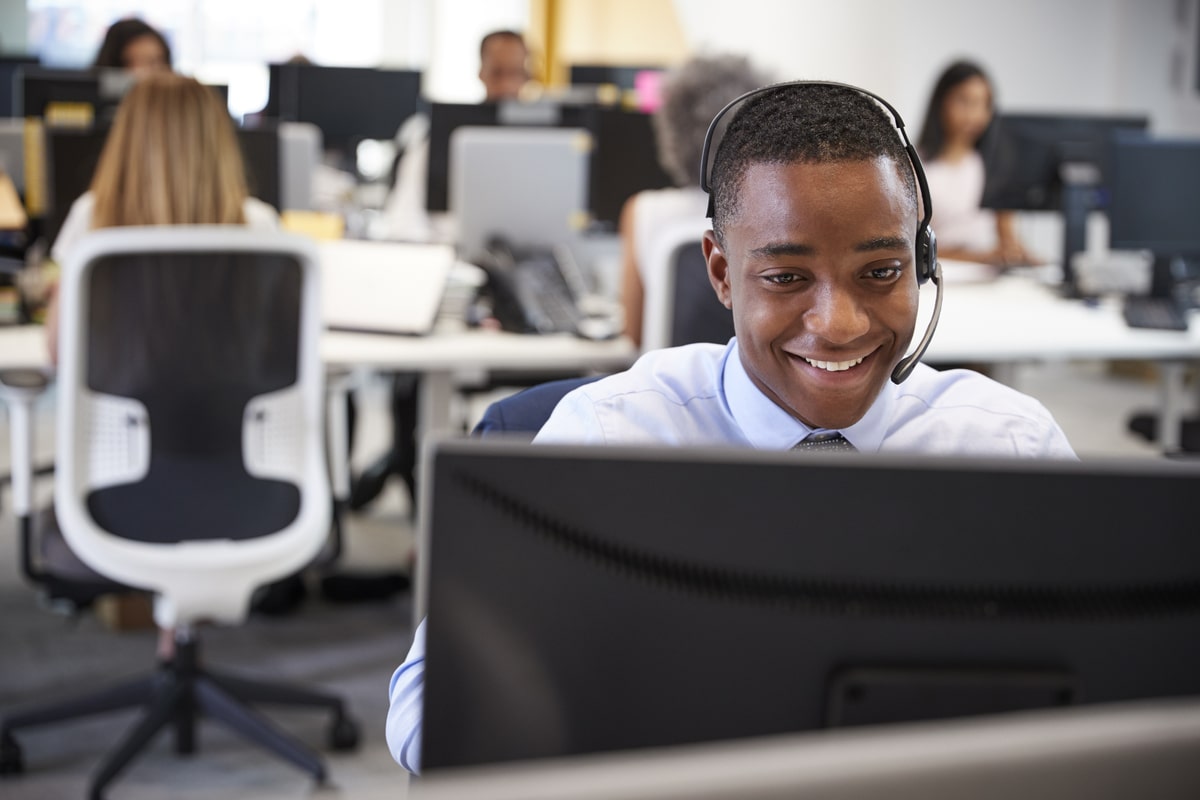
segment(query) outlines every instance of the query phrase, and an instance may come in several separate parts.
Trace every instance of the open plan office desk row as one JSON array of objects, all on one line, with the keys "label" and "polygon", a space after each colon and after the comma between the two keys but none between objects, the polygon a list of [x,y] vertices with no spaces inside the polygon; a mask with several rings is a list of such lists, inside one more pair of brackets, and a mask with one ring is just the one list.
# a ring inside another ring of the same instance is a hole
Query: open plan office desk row
[{"label": "open plan office desk row", "polygon": [[[326,331],[321,340],[322,361],[331,369],[363,367],[392,371],[422,373],[422,432],[443,432],[450,428],[449,412],[458,374],[505,370],[552,371],[589,370],[614,371],[626,367],[636,355],[632,343],[625,337],[604,341],[590,341],[569,334],[525,335],[476,329],[438,329],[428,336],[414,336]],[[0,369],[25,368],[45,370],[50,369],[44,329],[36,324],[0,328]]]},{"label": "open plan office desk row", "polygon": [[[1200,362],[1200,321],[1195,318],[1188,332],[1128,328],[1116,299],[1091,304],[1060,298],[1053,289],[1026,275],[1008,275],[991,282],[961,283],[948,279],[941,321],[925,360],[933,365],[969,362],[992,364],[999,380],[1012,383],[1018,363],[1132,359],[1158,362],[1161,368],[1160,443],[1164,451],[1177,450],[1179,424],[1184,412],[1184,373],[1188,364]],[[459,375],[497,370],[546,371],[614,371],[626,367],[637,355],[632,343],[624,337],[596,342],[565,334],[525,335],[466,328],[452,323],[438,326],[430,336],[405,336],[326,331],[321,342],[323,361],[332,369],[364,367],[381,370],[413,372],[422,374],[421,432],[445,432],[451,429],[450,410]],[[0,328],[0,368],[49,368],[44,333],[38,325]],[[922,308],[917,330],[919,335],[933,306],[932,286],[922,290]]]}]

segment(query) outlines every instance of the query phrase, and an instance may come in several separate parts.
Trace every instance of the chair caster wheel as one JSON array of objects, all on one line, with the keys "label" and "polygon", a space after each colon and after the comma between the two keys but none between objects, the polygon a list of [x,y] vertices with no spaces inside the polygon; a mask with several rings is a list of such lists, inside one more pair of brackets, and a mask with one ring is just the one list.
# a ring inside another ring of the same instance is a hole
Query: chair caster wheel
[{"label": "chair caster wheel", "polygon": [[340,714],[334,721],[329,730],[328,737],[329,749],[341,752],[355,750],[358,746],[360,735],[358,726],[352,718],[344,714]]},{"label": "chair caster wheel", "polygon": [[20,746],[10,734],[4,734],[0,739],[0,775],[16,775],[24,772],[23,758]]}]

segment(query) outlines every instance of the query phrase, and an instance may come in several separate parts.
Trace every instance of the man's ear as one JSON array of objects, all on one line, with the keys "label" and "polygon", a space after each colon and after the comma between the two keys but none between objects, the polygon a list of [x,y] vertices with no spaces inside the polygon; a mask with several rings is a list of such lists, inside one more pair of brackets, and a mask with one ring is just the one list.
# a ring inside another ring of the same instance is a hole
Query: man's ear
[{"label": "man's ear", "polygon": [[710,230],[704,233],[702,241],[703,253],[706,261],[710,282],[714,289],[720,302],[727,308],[732,308],[732,296],[729,278],[729,265],[722,246],[717,240],[714,232]]}]

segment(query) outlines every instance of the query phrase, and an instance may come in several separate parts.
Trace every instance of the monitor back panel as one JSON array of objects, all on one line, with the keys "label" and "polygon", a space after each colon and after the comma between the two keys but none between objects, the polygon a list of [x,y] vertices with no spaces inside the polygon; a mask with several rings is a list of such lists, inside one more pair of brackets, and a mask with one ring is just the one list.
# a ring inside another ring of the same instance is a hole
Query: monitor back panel
[{"label": "monitor back panel", "polygon": [[428,768],[698,742],[853,725],[942,718],[1200,692],[1200,537],[1196,536],[1200,471],[1158,463],[1108,464],[841,457],[794,458],[785,453],[538,447],[462,441],[440,445],[431,462],[432,497],[422,556],[428,623],[423,759]]},{"label": "monitor back panel", "polygon": [[568,128],[466,127],[457,129],[451,136],[451,209],[457,222],[459,251],[467,260],[481,255],[490,237],[501,236],[517,246],[557,246],[571,243],[585,226],[588,164],[592,138],[585,130]]}]

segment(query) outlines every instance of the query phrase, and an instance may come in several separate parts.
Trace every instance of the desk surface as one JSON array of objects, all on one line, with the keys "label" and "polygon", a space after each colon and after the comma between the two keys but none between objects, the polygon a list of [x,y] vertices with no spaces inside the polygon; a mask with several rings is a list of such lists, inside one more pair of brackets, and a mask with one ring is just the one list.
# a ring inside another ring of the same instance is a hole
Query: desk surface
[{"label": "desk surface", "polygon": [[[322,359],[328,366],[361,366],[410,371],[444,371],[506,369],[619,369],[631,362],[636,354],[634,346],[626,337],[605,341],[590,341],[567,334],[545,335],[523,335],[491,331],[465,330],[438,331],[431,336],[405,336],[326,331],[321,338]],[[49,363],[44,331],[40,325],[0,328],[0,368],[49,368]]]},{"label": "desk surface", "polygon": [[[932,364],[967,361],[999,363],[1075,359],[1118,359],[1185,360],[1200,359],[1200,317],[1195,311],[1189,332],[1130,329],[1123,321],[1119,300],[1111,299],[1092,305],[1060,298],[1048,287],[1021,276],[1006,276],[988,284],[947,284],[942,317],[925,360]],[[443,371],[503,369],[619,369],[633,360],[637,351],[625,337],[606,341],[589,341],[565,334],[536,336],[450,328],[426,337],[326,332],[321,343],[323,360],[330,365],[418,371]],[[26,367],[47,368],[48,362],[43,331],[36,325],[0,329],[0,368]],[[922,307],[917,332],[922,332],[933,305],[932,286],[922,290]]]},{"label": "desk surface", "polygon": [[[947,283],[940,323],[924,360],[932,364],[958,361],[1011,362],[1080,359],[1121,359],[1180,360],[1200,358],[1200,318],[1195,312],[1188,332],[1132,329],[1124,322],[1119,299],[1109,298],[1092,305],[1059,297],[1053,289],[1025,276],[1009,275],[987,283]],[[917,336],[923,331],[933,306],[933,291],[931,286],[923,288]]]}]

